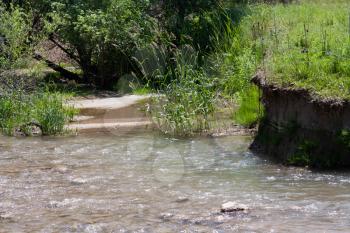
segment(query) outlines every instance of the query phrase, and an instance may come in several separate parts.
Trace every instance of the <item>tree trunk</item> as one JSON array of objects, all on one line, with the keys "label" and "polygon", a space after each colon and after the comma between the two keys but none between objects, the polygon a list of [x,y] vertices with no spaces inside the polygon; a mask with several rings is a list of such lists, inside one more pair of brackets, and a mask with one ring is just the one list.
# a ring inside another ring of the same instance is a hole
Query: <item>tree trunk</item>
[{"label": "tree trunk", "polygon": [[68,80],[73,80],[77,82],[80,82],[81,80],[80,76],[72,72],[67,70],[51,61],[48,60],[44,58],[39,54],[36,53],[34,56],[35,59],[39,61],[44,61],[48,67],[49,67],[55,71],[59,73],[65,78],[70,79]]}]

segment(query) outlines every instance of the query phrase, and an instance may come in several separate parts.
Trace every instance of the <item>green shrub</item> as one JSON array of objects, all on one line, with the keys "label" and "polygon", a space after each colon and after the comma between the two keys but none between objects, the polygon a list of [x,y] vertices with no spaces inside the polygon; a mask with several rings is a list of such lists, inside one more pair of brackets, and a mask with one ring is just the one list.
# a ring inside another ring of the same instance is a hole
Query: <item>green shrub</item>
[{"label": "green shrub", "polygon": [[14,93],[12,94],[6,95],[0,98],[0,127],[4,133],[9,135],[13,134],[15,128],[23,125],[31,121],[32,110],[32,106],[28,103],[28,99],[22,95]]},{"label": "green shrub", "polygon": [[313,160],[312,162],[311,155],[312,151],[317,147],[317,143],[311,141],[305,140],[299,144],[299,145],[295,154],[290,157],[287,162],[289,164],[287,165],[302,166],[306,166],[313,165],[311,164],[315,162]]},{"label": "green shrub", "polygon": [[344,146],[350,150],[350,131],[348,129],[344,129],[340,131],[337,135],[337,140],[340,145]]},{"label": "green shrub", "polygon": [[15,93],[11,93],[4,96],[0,97],[0,130],[7,135],[14,135],[15,130],[19,130],[28,135],[32,134],[27,131],[27,126],[33,124],[39,125],[42,131],[43,135],[56,135],[64,132],[64,126],[68,121],[72,119],[76,112],[74,109],[63,105],[63,98],[61,95],[53,93],[37,93],[33,94]]},{"label": "green shrub", "polygon": [[7,8],[0,2],[0,67],[0,71],[3,69],[9,69],[20,65],[26,59],[29,54],[31,50],[31,46],[29,44],[29,40],[28,36],[31,28],[30,21],[30,16],[24,10],[19,7],[16,7],[12,5]]},{"label": "green shrub", "polygon": [[38,122],[41,127],[42,131],[44,135],[55,135],[64,132],[64,127],[67,122],[72,119],[75,113],[73,109],[63,106],[63,98],[59,94],[51,93],[45,93],[36,97],[34,101],[35,109],[35,113],[34,117]]}]

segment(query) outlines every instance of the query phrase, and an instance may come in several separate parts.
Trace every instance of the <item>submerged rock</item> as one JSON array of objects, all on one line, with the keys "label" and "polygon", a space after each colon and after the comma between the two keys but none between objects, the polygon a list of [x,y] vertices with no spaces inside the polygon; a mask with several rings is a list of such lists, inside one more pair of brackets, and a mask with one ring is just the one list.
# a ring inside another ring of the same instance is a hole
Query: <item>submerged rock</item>
[{"label": "submerged rock", "polygon": [[0,212],[0,222],[6,222],[4,221],[9,222],[13,222],[13,217],[12,215],[8,213]]},{"label": "submerged rock", "polygon": [[246,205],[237,203],[235,202],[226,202],[228,203],[224,203],[221,207],[221,211],[219,212],[224,213],[241,212],[243,211],[244,212],[248,210],[248,207]]},{"label": "submerged rock", "polygon": [[24,137],[27,135],[19,128],[15,128],[13,132],[13,136],[18,137]]},{"label": "submerged rock", "polygon": [[174,214],[172,213],[162,213],[159,218],[164,221],[170,221],[174,216]]},{"label": "submerged rock", "polygon": [[179,203],[184,203],[189,201],[189,198],[185,197],[178,197],[178,199],[174,202]]},{"label": "submerged rock", "polygon": [[42,131],[41,127],[37,124],[32,124],[28,127],[30,127],[30,135],[33,136],[40,136],[42,135]]},{"label": "submerged rock", "polygon": [[55,167],[52,169],[55,173],[56,172],[62,174],[68,173],[69,171],[68,167],[67,167],[63,165],[59,165]]},{"label": "submerged rock", "polygon": [[42,131],[41,127],[38,123],[32,122],[30,122],[30,123],[23,125],[14,129],[13,134],[16,137],[35,136],[42,136]]}]

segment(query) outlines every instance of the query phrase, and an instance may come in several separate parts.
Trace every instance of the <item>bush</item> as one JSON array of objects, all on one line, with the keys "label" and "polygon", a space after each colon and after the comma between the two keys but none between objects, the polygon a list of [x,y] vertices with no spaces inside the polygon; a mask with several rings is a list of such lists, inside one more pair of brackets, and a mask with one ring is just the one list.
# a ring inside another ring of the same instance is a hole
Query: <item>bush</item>
[{"label": "bush", "polygon": [[64,129],[65,124],[74,117],[75,113],[74,109],[63,106],[63,99],[61,95],[54,93],[44,93],[35,97],[34,101],[35,111],[34,116],[37,121],[41,127],[42,131],[44,135],[54,135],[62,133]]},{"label": "bush", "polygon": [[0,98],[0,127],[5,134],[11,135],[14,133],[14,129],[30,121],[30,119],[27,113],[30,112],[30,108],[26,103],[22,102],[22,98],[20,98],[20,96],[13,94],[14,95],[4,96]]}]

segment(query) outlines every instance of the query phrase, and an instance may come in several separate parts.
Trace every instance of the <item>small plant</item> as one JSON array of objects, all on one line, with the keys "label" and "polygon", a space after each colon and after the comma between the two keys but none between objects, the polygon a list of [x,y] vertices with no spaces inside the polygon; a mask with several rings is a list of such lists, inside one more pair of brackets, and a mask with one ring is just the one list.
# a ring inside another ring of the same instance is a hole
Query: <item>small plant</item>
[{"label": "small plant", "polygon": [[43,135],[55,135],[63,132],[65,124],[73,118],[76,113],[73,108],[65,107],[63,104],[63,99],[61,95],[54,93],[46,93],[39,95],[35,98],[34,102],[35,108],[35,113],[34,117],[38,122],[41,127]]},{"label": "small plant", "polygon": [[344,129],[340,131],[337,136],[337,140],[340,144],[344,146],[349,150],[350,150],[350,131],[346,129]]},{"label": "small plant", "polygon": [[134,93],[132,94],[139,95],[147,95],[152,93],[153,92],[152,89],[148,88],[150,87],[144,86],[142,87],[138,87],[134,88],[132,92]]}]

